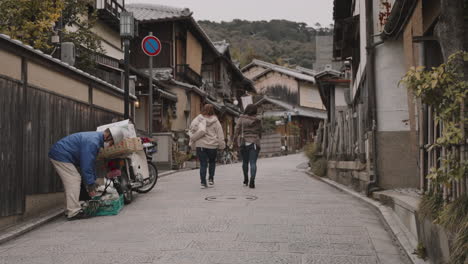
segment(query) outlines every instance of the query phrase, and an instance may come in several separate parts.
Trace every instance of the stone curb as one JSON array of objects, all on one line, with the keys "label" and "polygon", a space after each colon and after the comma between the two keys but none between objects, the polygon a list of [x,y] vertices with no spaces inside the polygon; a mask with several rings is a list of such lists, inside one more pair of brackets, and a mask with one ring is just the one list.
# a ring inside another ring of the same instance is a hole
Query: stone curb
[{"label": "stone curb", "polygon": [[5,230],[0,233],[0,244],[7,242],[34,229],[51,221],[63,215],[65,209],[61,208],[59,209],[55,209],[48,212],[40,216],[36,217],[18,225],[15,225]]},{"label": "stone curb", "polygon": [[[0,245],[14,239],[15,238],[43,225],[63,215],[65,209],[61,208],[60,209],[56,209],[43,214],[43,215],[36,217],[25,222],[11,227],[6,229],[0,233]],[[170,170],[172,171],[167,171],[160,174],[159,173],[159,177],[163,177],[171,175],[181,171],[182,170]]]},{"label": "stone curb", "polygon": [[193,170],[194,169],[188,168],[183,168],[185,169],[174,170],[166,171],[162,173],[161,173],[157,176],[160,178],[168,176],[174,174],[181,172]]},{"label": "stone curb", "polygon": [[158,173],[158,178],[159,178],[167,176],[174,174],[178,172],[178,170],[169,170],[171,171],[166,171],[159,174]]},{"label": "stone curb", "polygon": [[412,262],[414,264],[426,264],[430,263],[419,258],[412,252],[416,249],[413,245],[418,241],[414,241],[406,227],[399,221],[395,213],[389,208],[376,201],[369,198],[343,185],[333,181],[326,178],[318,177],[308,170],[304,170],[305,173],[327,184],[351,195],[356,198],[370,205],[378,211],[385,223],[389,228],[395,237],[397,238],[398,242],[405,252],[408,257]]}]

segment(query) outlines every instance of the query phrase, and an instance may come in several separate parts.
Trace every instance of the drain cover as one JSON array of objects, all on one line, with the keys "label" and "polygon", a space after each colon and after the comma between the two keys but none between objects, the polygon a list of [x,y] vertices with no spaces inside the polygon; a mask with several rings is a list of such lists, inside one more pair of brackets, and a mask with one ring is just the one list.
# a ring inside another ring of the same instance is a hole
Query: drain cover
[{"label": "drain cover", "polygon": [[234,195],[221,195],[217,196],[210,196],[205,198],[205,200],[210,201],[216,201],[220,202],[227,201],[236,201],[234,200],[243,201],[253,201],[258,199],[258,197],[251,195],[244,195],[240,196]]}]

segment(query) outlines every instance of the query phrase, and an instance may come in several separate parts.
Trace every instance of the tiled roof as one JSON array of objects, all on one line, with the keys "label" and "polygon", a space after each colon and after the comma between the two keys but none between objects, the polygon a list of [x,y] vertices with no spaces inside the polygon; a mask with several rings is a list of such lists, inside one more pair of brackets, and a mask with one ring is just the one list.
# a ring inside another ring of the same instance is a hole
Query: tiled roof
[{"label": "tiled roof", "polygon": [[314,76],[318,73],[315,70],[306,68],[299,66],[298,67],[297,65],[296,70],[300,72],[308,75],[316,77]]},{"label": "tiled roof", "polygon": [[127,4],[125,8],[128,12],[133,12],[135,18],[138,20],[143,22],[148,21],[160,20],[181,18],[190,17],[193,13],[187,8],[180,8],[161,5],[153,4],[140,4],[134,3],[136,4]]},{"label": "tiled roof", "polygon": [[[327,118],[327,114],[326,110],[319,109],[306,107],[296,106],[283,101],[265,96],[255,104],[258,105],[266,101],[266,102],[274,104],[279,106],[285,109],[287,113],[289,113],[293,116],[301,116],[314,118],[325,119]],[[269,111],[264,114],[266,116],[282,116],[284,113],[284,111]]]},{"label": "tiled roof", "polygon": [[341,76],[341,72],[331,69],[329,70],[325,70],[318,73],[316,73],[316,78],[319,78],[326,75],[332,75],[336,77],[340,77]]},{"label": "tiled roof", "polygon": [[167,99],[172,100],[176,102],[178,101],[178,99],[177,95],[171,92],[163,90],[158,88],[157,90],[160,94],[163,97]]},{"label": "tiled roof", "polygon": [[175,85],[186,88],[186,89],[191,90],[200,95],[201,96],[205,96],[206,94],[206,92],[202,90],[199,87],[183,82],[172,79],[168,81]]},{"label": "tiled roof", "polygon": [[268,69],[264,71],[251,79],[255,80],[263,76],[269,72],[274,71],[279,72],[297,79],[304,81],[315,83],[315,79],[313,76],[306,74],[302,73],[298,70],[289,68],[282,66],[270,63],[256,59],[254,59],[249,65],[245,66],[242,70],[243,71],[253,66],[259,66],[267,68]]},{"label": "tiled roof", "polygon": [[[41,50],[35,49],[31,46],[25,44],[18,40],[12,39],[8,35],[0,34],[0,40],[4,40],[9,42],[23,49],[27,50],[40,56],[45,59],[62,67],[67,68],[72,71],[80,75],[97,82],[121,94],[124,94],[124,90],[94,76],[66,63],[43,52]],[[131,98],[136,99],[135,95],[130,95]]]}]

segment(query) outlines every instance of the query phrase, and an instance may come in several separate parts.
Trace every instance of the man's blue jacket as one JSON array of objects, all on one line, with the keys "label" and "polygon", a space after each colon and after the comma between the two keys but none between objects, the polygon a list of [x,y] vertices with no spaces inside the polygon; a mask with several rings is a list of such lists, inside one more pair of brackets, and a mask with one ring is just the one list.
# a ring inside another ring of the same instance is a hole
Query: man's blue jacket
[{"label": "man's blue jacket", "polygon": [[96,158],[100,148],[104,146],[104,141],[103,132],[80,132],[68,136],[60,140],[53,145],[49,152],[49,158],[61,162],[71,163],[80,168],[81,170],[82,177],[87,185],[94,184],[96,177],[95,164]]}]

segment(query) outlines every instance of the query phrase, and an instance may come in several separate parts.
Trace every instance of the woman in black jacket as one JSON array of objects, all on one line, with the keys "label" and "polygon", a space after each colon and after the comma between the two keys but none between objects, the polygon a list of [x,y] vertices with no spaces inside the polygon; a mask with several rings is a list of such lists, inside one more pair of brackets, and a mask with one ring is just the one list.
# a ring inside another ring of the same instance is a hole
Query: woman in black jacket
[{"label": "woman in black jacket", "polygon": [[[256,117],[257,113],[257,105],[251,104],[245,108],[244,115],[241,115],[236,124],[233,141],[240,149],[240,153],[242,157],[243,165],[242,165],[244,177],[244,186],[248,186],[251,188],[255,188],[255,179],[257,170],[257,166],[256,164],[258,156],[260,152],[260,140],[262,132],[262,127],[261,120]],[[250,164],[250,183],[248,178],[249,166]]]}]

